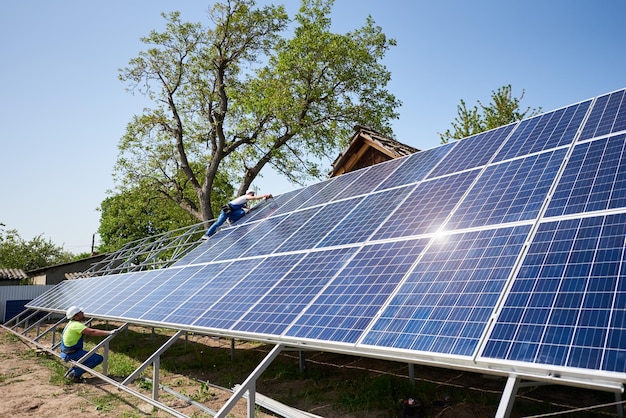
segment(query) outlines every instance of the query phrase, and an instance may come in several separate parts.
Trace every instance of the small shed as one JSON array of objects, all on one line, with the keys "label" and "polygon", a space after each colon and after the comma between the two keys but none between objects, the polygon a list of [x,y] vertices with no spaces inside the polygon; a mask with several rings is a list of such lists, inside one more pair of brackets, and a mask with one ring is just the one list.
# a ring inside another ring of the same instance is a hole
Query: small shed
[{"label": "small shed", "polygon": [[393,159],[398,158],[421,151],[418,149],[407,145],[385,136],[372,129],[360,125],[354,126],[355,134],[351,139],[347,149],[338,156],[332,164],[332,169],[328,177],[333,177]]}]

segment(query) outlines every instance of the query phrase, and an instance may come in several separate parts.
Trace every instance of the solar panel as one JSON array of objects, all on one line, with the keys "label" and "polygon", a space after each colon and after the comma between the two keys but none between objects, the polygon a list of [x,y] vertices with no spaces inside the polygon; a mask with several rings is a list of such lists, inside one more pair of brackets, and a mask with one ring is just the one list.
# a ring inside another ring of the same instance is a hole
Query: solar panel
[{"label": "solar panel", "polygon": [[87,315],[258,340],[349,353],[502,373],[534,379],[548,379],[556,368],[563,381],[607,387],[626,381],[626,172],[624,158],[626,143],[626,90],[620,90],[435,148],[352,172],[281,195],[262,203],[241,221],[223,228],[168,269],[67,281],[29,303],[28,307],[63,312],[69,305],[84,304]]}]

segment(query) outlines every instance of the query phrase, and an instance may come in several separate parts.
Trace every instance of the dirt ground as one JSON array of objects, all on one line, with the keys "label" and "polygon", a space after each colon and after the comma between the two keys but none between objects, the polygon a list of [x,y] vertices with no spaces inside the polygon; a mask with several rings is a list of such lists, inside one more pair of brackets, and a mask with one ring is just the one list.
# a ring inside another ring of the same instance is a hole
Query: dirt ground
[{"label": "dirt ground", "polygon": [[[155,407],[151,404],[88,374],[84,383],[68,383],[61,376],[67,367],[57,358],[26,343],[0,327],[0,417],[40,417],[73,418],[77,416],[114,418],[147,417],[163,418],[172,415]],[[473,418],[494,416],[499,398],[505,383],[503,379],[476,375],[455,371],[415,366],[417,380],[436,385],[436,394],[417,416],[445,418]],[[291,406],[328,418],[385,418],[402,416],[402,405],[392,410],[346,412],[329,401],[332,397],[306,396],[311,381],[287,380],[283,381],[258,381],[257,392],[273,399],[281,399],[287,393],[293,393]],[[340,369],[341,373],[330,373],[339,381],[319,383],[331,388],[343,385],[355,385],[373,375],[387,374],[403,377],[407,376],[407,366],[402,364],[324,353],[307,355],[307,363],[316,367],[330,367]],[[534,415],[518,411],[534,410],[537,405],[550,411],[595,405],[614,401],[613,394],[560,387],[549,389],[528,389],[519,394],[512,417]],[[161,391],[158,400],[186,416],[195,417],[211,416],[185,401]],[[181,393],[192,393],[189,376],[163,372],[161,382]],[[217,412],[231,396],[230,392],[211,389],[211,396],[201,400],[205,406]],[[615,406],[595,412],[593,416],[589,412],[565,415],[569,417],[616,416]],[[247,401],[241,399],[228,417],[237,418],[247,416]],[[275,416],[269,413],[258,411],[255,417],[264,418]],[[210,346],[214,340],[207,337],[199,342]],[[149,398],[152,390],[146,389],[142,392]],[[291,353],[295,360],[297,365],[297,353]],[[211,376],[202,376],[208,381]]]}]

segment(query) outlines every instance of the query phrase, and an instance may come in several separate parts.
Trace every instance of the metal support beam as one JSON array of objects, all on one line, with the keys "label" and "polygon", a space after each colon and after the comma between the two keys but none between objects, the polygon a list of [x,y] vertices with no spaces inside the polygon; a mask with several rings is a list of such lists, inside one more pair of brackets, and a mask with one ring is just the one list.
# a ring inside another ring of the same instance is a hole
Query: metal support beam
[{"label": "metal support beam", "polygon": [[[155,360],[166,350],[173,344],[177,341],[180,336],[185,332],[183,331],[179,331],[174,335],[154,353],[137,369],[122,382],[123,385],[127,385],[134,381],[144,369],[153,364]],[[155,382],[156,387],[158,387],[158,381]]]},{"label": "metal support beam", "polygon": [[305,371],[306,367],[304,353],[301,349],[299,352],[299,369],[301,374],[303,374]]},{"label": "metal support beam", "polygon": [[496,412],[495,418],[509,418],[517,392],[519,388],[520,383],[520,379],[516,376],[509,376],[505,387],[502,396],[500,403]]},{"label": "metal support beam", "polygon": [[622,396],[621,392],[615,392],[615,398],[617,405],[616,404],[617,410],[617,414],[618,418],[624,418],[624,406],[622,402]]},{"label": "metal support beam", "polygon": [[415,384],[415,371],[414,364],[410,363],[408,364],[409,374],[410,384],[414,386]]},{"label": "metal support beam", "polygon": [[279,355],[284,346],[280,344],[275,346],[254,371],[250,375],[238,388],[233,395],[218,412],[214,418],[225,418],[238,400],[242,398],[245,393],[248,392],[248,418],[254,418],[255,400],[255,387],[256,381],[274,359]]}]

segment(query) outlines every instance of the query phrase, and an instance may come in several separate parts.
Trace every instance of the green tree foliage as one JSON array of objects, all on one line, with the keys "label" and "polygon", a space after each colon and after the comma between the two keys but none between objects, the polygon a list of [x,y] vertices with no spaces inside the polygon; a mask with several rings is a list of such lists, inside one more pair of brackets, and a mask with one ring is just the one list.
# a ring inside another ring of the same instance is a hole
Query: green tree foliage
[{"label": "green tree foliage", "polygon": [[[146,96],[155,105],[132,119],[119,145],[120,153],[115,170],[116,181],[120,187],[130,190],[138,184],[158,192],[200,221],[209,220],[229,197],[245,193],[264,167],[273,167],[296,185],[321,176],[327,171],[320,160],[327,158],[330,162],[346,144],[355,124],[366,125],[391,136],[390,120],[397,118],[398,100],[385,89],[391,75],[380,61],[395,41],[386,37],[370,16],[361,28],[345,34],[331,33],[329,16],[332,0],[304,0],[292,23],[281,5],[257,8],[253,0],[229,0],[214,5],[209,12],[210,26],[182,22],[177,11],[164,16],[167,28],[162,32],[154,31],[141,40],[149,46],[120,71],[120,79],[128,84],[129,90]],[[237,184],[237,193],[225,197],[220,188],[224,184]],[[293,29],[291,37],[287,38],[288,29]]]},{"label": "green tree foliage", "polygon": [[38,236],[28,241],[22,239],[16,230],[5,230],[0,227],[0,268],[14,268],[29,271],[45,267],[72,261],[74,257],[71,253],[64,251],[63,248],[55,245],[49,240],[45,240],[42,236]]},{"label": "green tree foliage", "polygon": [[520,108],[520,102],[523,98],[524,94],[524,89],[519,98],[513,97],[511,84],[499,88],[497,91],[492,91],[490,103],[486,105],[478,101],[478,104],[469,110],[464,100],[461,100],[457,108],[457,116],[452,124],[453,130],[448,129],[445,133],[439,134],[441,139],[441,143],[448,143],[450,139],[461,139],[536,115],[541,112],[541,108],[536,109],[526,108],[523,112]]},{"label": "green tree foliage", "polygon": [[[116,251],[125,244],[145,237],[162,233],[194,224],[199,221],[189,213],[185,211],[173,200],[150,187],[147,181],[142,181],[137,187],[117,192],[104,200],[101,204],[99,209],[101,213],[100,224],[98,231],[101,241],[97,251],[103,253]],[[219,186],[216,200],[226,200],[234,191],[233,187],[222,181],[218,181]],[[184,197],[193,200],[194,195]]]}]

